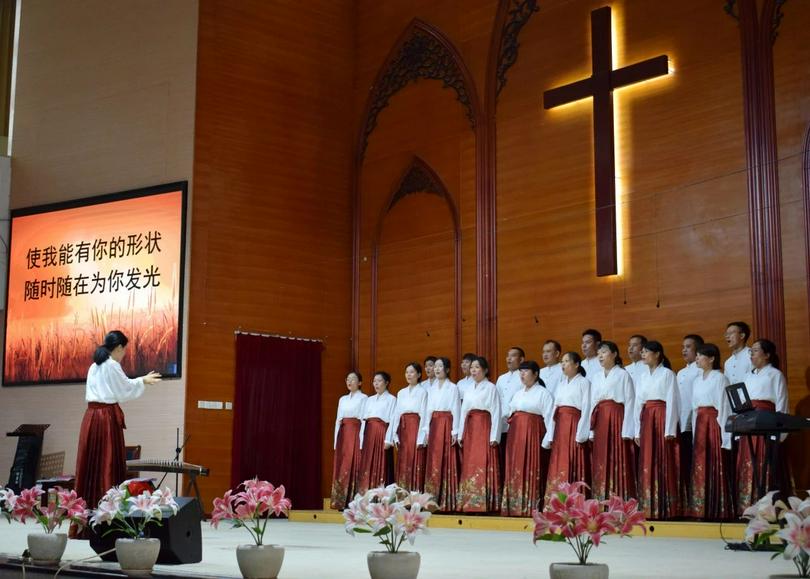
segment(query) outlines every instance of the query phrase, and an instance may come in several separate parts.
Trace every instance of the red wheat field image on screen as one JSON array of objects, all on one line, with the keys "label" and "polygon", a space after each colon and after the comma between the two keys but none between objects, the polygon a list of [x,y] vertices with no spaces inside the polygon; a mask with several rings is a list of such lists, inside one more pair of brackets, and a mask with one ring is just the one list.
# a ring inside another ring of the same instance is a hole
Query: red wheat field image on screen
[{"label": "red wheat field image on screen", "polygon": [[96,346],[102,342],[106,332],[115,329],[123,331],[129,338],[128,353],[122,364],[128,375],[142,375],[153,369],[169,377],[179,375],[179,347],[181,331],[184,189],[177,188],[165,192],[26,215],[12,215],[3,381],[5,385],[84,381]]}]

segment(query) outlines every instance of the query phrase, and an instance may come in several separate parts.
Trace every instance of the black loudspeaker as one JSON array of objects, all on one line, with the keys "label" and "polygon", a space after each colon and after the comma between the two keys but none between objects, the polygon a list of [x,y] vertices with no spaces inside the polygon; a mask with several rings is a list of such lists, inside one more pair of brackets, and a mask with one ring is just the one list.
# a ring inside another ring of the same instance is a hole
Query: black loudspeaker
[{"label": "black loudspeaker", "polygon": [[[196,563],[202,561],[202,537],[201,526],[202,516],[200,506],[196,499],[187,497],[177,497],[178,510],[177,514],[164,515],[161,526],[150,524],[147,528],[150,537],[160,539],[161,545],[157,563],[162,564],[179,564]],[[98,554],[115,548],[115,539],[127,536],[117,530],[102,536],[110,528],[106,525],[101,525],[92,530],[90,541],[91,548]],[[114,552],[101,556],[104,561],[118,561]]]}]

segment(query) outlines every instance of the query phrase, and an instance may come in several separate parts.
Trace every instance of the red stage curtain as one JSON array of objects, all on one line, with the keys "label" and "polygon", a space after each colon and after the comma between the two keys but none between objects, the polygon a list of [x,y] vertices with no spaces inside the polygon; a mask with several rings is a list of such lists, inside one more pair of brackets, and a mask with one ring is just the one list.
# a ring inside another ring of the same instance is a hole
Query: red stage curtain
[{"label": "red stage curtain", "polygon": [[322,344],[317,342],[244,334],[238,334],[236,340],[236,378],[234,408],[231,482],[233,487],[245,480],[257,476],[276,485],[284,485],[295,509],[322,509],[321,489],[321,360]]}]

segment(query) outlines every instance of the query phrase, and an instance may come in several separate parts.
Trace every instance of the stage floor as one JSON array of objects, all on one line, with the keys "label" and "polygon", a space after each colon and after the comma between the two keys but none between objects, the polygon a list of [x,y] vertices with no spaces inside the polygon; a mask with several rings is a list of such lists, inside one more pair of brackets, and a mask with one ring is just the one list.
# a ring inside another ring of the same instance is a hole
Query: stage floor
[{"label": "stage floor", "polygon": [[[608,538],[607,543],[592,551],[591,561],[609,564],[612,579],[722,579],[763,579],[773,574],[796,573],[793,564],[780,558],[770,562],[771,553],[726,551],[722,540],[652,537]],[[572,561],[573,551],[565,544],[539,543],[533,546],[530,532],[496,531],[432,528],[429,535],[418,537],[413,549],[421,552],[422,562],[419,579],[460,579],[527,578],[536,579],[548,577],[548,564],[557,561]],[[369,535],[348,536],[340,525],[272,520],[268,527],[267,542],[284,545],[286,553],[279,579],[367,579],[366,553],[377,548]],[[208,523],[203,523],[203,562],[196,564],[177,566],[157,566],[155,575],[240,577],[235,557],[235,547],[250,538],[244,529],[212,529]],[[0,524],[0,554],[19,555],[26,548],[26,534],[39,529],[36,525],[5,524]],[[94,555],[86,541],[70,541],[63,561],[77,560]],[[117,569],[116,563],[91,563],[101,570]]]}]

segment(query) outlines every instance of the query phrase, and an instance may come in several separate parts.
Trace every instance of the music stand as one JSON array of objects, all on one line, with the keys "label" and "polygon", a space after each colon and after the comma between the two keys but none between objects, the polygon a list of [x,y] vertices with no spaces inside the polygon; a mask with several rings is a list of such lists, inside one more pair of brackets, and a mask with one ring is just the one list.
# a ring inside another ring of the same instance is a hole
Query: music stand
[{"label": "music stand", "polygon": [[725,392],[730,404],[732,412],[735,414],[739,414],[755,410],[744,382],[739,382],[726,387]]}]

